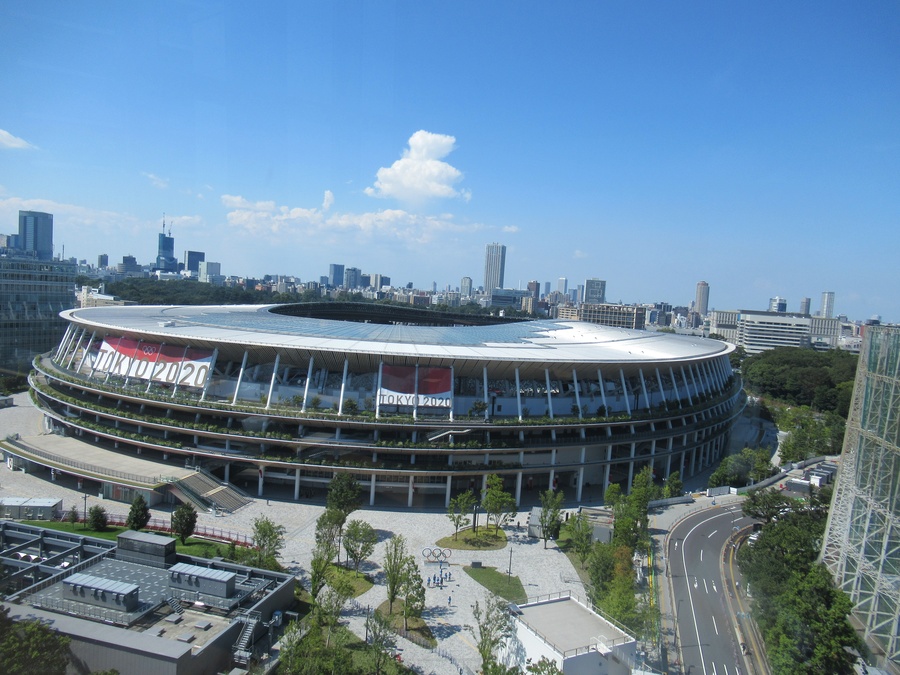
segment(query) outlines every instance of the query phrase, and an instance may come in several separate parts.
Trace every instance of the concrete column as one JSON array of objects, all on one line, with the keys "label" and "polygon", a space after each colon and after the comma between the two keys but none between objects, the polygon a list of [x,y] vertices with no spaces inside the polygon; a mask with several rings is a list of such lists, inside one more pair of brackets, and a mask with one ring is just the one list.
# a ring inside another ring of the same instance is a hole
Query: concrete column
[{"label": "concrete column", "polygon": [[597,371],[598,382],[600,389],[601,398],[602,404],[606,410],[608,416],[610,412],[607,403],[605,392],[605,388],[601,371],[599,368]]},{"label": "concrete column", "polygon": [[304,388],[304,393],[303,404],[301,408],[301,412],[305,413],[307,409],[307,406],[309,398],[309,389],[313,374],[314,362],[314,357],[310,355],[310,361],[309,363],[307,377]]},{"label": "concrete column", "polygon": [[[209,387],[213,379],[214,372],[219,352],[217,347],[214,351],[210,362],[206,380],[199,400],[204,401]],[[147,392],[149,389],[150,383],[149,382]]]},{"label": "concrete column", "polygon": [[663,404],[668,408],[666,394],[658,367],[656,367],[655,370],[656,374],[656,378],[659,389]]},{"label": "concrete column", "polygon": [[648,392],[642,368],[639,368],[638,371],[641,385],[641,389],[644,399],[645,405],[648,411],[652,408],[651,403]]},{"label": "concrete column", "polygon": [[580,502],[582,499],[583,486],[584,472],[584,466],[579,467],[577,480],[576,495],[576,501]]},{"label": "concrete column", "polygon": [[545,369],[545,384],[547,397],[548,409],[548,414],[551,420],[554,418],[553,405],[552,406],[551,386],[549,373],[549,369]]},{"label": "concrete column", "polygon": [[673,368],[669,365],[669,372],[672,383],[673,390],[675,397],[678,402],[678,407],[681,408],[681,399],[675,375]]},{"label": "concrete column", "polygon": [[225,465],[224,479],[226,482],[230,482],[230,462],[227,462]]},{"label": "concrete column", "polygon": [[515,500],[515,503],[517,507],[520,505],[521,499],[522,475],[521,471],[516,474]]},{"label": "concrete column", "polygon": [[517,413],[519,421],[522,421],[523,417],[523,412],[521,398],[521,392],[520,379],[519,368],[516,366],[515,373],[516,396],[517,402]]},{"label": "concrete column", "polygon": [[260,465],[258,471],[258,496],[261,497],[263,496],[263,486],[264,482],[265,466]]},{"label": "concrete column", "polygon": [[338,406],[338,416],[342,415],[347,378],[349,362],[348,359],[345,358],[342,377],[339,401]]},{"label": "concrete column", "polygon": [[299,500],[300,492],[300,469],[296,467],[295,471],[294,484],[294,499],[295,501]]},{"label": "concrete column", "polygon": [[627,484],[627,488],[626,493],[630,493],[633,481],[634,467],[634,460],[635,456],[636,444],[632,441],[630,449],[630,459],[629,464]]},{"label": "concrete column", "polygon": [[581,405],[579,386],[576,370],[573,368],[572,373],[574,389],[575,394],[576,406],[578,410],[578,418],[582,420],[583,416]]},{"label": "concrete column", "polygon": [[236,383],[235,390],[232,402],[232,405],[236,405],[237,400],[239,391],[242,381],[245,370],[248,357],[248,351],[244,351],[242,362],[240,369],[238,378]]},{"label": "concrete column", "polygon": [[267,396],[266,409],[270,409],[274,387],[277,377],[277,372],[279,367],[280,361],[280,353],[276,353],[276,357],[271,378]]},{"label": "concrete column", "polygon": [[372,474],[370,477],[370,486],[369,493],[370,491],[369,500],[369,505],[374,507],[375,497],[376,479],[376,475]]},{"label": "concrete column", "polygon": [[490,407],[488,387],[488,375],[487,366],[483,366],[483,401],[485,405],[485,411],[484,416],[485,420],[488,420],[490,413]]},{"label": "concrete column", "polygon": [[409,476],[408,495],[408,507],[413,507],[414,487],[414,476]]},{"label": "concrete column", "polygon": [[620,379],[623,391],[623,397],[625,401],[626,405],[626,412],[630,418],[631,414],[630,393],[628,389],[623,370],[621,368],[619,369]]},{"label": "concrete column", "polygon": [[452,476],[448,475],[446,479],[445,500],[445,508],[449,508],[451,499],[452,481]]}]

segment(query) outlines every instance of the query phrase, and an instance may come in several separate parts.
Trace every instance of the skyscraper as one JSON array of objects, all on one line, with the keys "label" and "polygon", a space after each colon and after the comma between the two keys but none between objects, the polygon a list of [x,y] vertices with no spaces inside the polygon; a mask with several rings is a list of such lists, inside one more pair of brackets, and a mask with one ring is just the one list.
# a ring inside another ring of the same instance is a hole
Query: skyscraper
[{"label": "skyscraper", "polygon": [[470,277],[466,276],[461,279],[460,288],[460,293],[461,297],[467,298],[472,296],[473,281]]},{"label": "skyscraper", "polygon": [[783,313],[787,311],[787,300],[778,296],[773,297],[775,298],[770,298],[768,311],[772,312]]},{"label": "skyscraper", "polygon": [[109,261],[108,254],[98,254],[97,268],[101,269],[105,269],[109,265]]},{"label": "skyscraper", "polygon": [[822,302],[820,316],[827,318],[833,318],[835,292],[831,291],[822,292]]},{"label": "skyscraper", "polygon": [[53,260],[53,215],[48,213],[29,211],[19,211],[19,224],[18,247],[28,254],[40,260]]},{"label": "skyscraper", "polygon": [[184,269],[199,275],[199,263],[205,261],[205,252],[191,251],[186,250],[184,254]]},{"label": "skyscraper", "polygon": [[800,313],[803,314],[808,315],[810,312],[811,299],[807,297],[801,298],[800,307]]},{"label": "skyscraper", "polygon": [[900,326],[867,326],[860,354],[849,418],[847,423],[840,469],[829,514],[821,558],[833,575],[836,586],[848,594],[854,606],[853,613],[863,627],[865,637],[878,661],[877,666],[900,673],[900,531],[900,377]]},{"label": "skyscraper", "polygon": [[165,223],[163,223],[163,232],[158,235],[158,254],[156,260],[155,269],[161,270],[165,272],[177,272],[177,260],[174,255],[174,239],[171,235],[171,229],[168,236],[165,233]]},{"label": "skyscraper", "polygon": [[709,284],[705,281],[701,281],[697,283],[694,310],[698,315],[705,316],[708,312],[709,288]]},{"label": "skyscraper", "polygon": [[484,289],[485,293],[490,294],[496,288],[504,288],[505,261],[506,249],[505,245],[497,243],[486,244],[484,274]]},{"label": "skyscraper", "polygon": [[346,267],[344,273],[344,280],[343,285],[349,289],[361,288],[361,279],[362,273],[359,268],[351,267]]},{"label": "skyscraper", "polygon": [[595,278],[591,278],[584,281],[584,297],[583,302],[586,304],[602,304],[606,303],[606,281]]},{"label": "skyscraper", "polygon": [[557,290],[560,294],[565,295],[568,293],[568,279],[565,277],[560,277],[558,280]]},{"label": "skyscraper", "polygon": [[344,264],[330,264],[329,266],[328,285],[333,288],[337,288],[344,285]]}]

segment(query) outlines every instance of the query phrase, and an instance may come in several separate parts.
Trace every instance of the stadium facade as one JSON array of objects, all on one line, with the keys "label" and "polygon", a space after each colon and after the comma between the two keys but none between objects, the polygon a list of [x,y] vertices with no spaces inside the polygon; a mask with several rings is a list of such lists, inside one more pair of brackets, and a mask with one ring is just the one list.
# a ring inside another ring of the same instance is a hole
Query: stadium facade
[{"label": "stadium facade", "polygon": [[498,473],[519,503],[523,491],[558,486],[569,500],[602,495],[611,482],[630,487],[633,476],[648,464],[660,480],[678,470],[684,478],[700,472],[723,456],[732,424],[743,408],[744,394],[728,357],[734,347],[721,341],[616,328],[575,321],[508,321],[378,305],[324,303],[307,305],[98,307],[63,311],[68,328],[56,350],[36,359],[32,383],[35,400],[54,429],[113,450],[173,461],[197,462],[225,481],[250,483],[261,497],[277,484],[297,498],[325,487],[336,472],[352,472],[364,486],[370,504],[440,505],[462,490],[482,485],[489,474]]}]

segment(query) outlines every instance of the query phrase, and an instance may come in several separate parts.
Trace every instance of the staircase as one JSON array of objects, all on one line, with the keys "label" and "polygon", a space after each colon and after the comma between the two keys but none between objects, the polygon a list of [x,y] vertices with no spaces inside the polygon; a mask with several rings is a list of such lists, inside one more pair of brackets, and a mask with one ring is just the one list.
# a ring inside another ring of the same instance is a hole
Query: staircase
[{"label": "staircase", "polygon": [[230,485],[221,483],[207,473],[198,470],[181,479],[174,481],[171,485],[171,489],[179,497],[194,504],[202,510],[211,510],[215,508],[229,512],[233,512],[252,501]]},{"label": "staircase", "polygon": [[236,621],[244,623],[239,636],[232,649],[234,662],[241,665],[247,665],[252,657],[252,653],[250,646],[254,631],[261,617],[260,613],[256,611],[250,611],[236,617]]},{"label": "staircase", "polygon": [[166,602],[172,609],[176,613],[180,615],[184,615],[184,608],[179,600],[171,596],[166,598]]}]

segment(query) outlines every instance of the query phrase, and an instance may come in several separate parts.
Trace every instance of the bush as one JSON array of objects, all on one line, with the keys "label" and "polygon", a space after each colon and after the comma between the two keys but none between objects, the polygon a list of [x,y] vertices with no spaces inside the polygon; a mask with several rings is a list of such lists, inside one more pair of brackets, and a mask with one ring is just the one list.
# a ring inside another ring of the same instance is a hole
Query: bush
[{"label": "bush", "polygon": [[96,504],[89,509],[87,523],[89,529],[99,532],[105,531],[108,524],[108,517],[105,508]]}]

